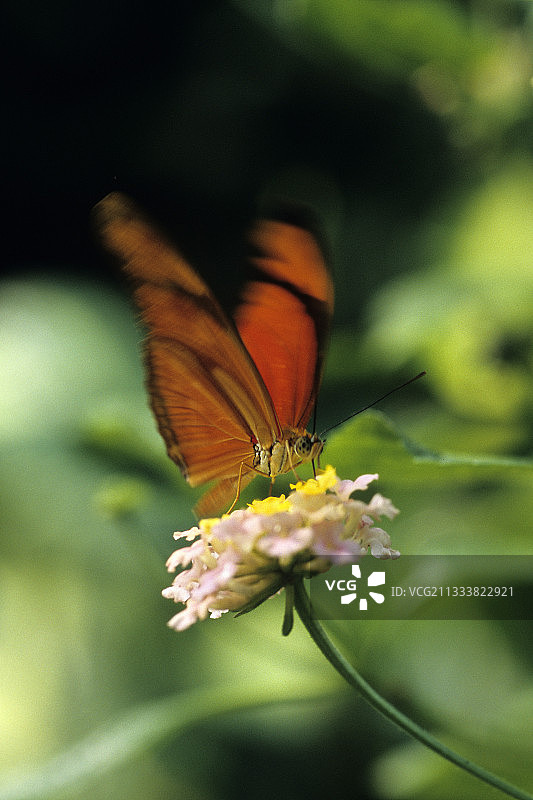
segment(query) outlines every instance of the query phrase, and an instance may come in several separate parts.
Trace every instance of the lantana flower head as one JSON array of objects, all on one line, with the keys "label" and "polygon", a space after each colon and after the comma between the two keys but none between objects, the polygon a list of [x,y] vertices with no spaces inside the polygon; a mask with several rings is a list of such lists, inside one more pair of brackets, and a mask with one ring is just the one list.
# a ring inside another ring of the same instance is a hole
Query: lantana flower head
[{"label": "lantana flower head", "polygon": [[178,567],[183,568],[171,585],[163,591],[163,596],[186,605],[169,622],[169,626],[180,632],[205,617],[217,618],[227,611],[245,613],[296,580],[325,572],[332,566],[356,561],[368,552],[376,558],[397,558],[401,553],[392,549],[389,535],[373,523],[381,517],[395,518],[398,511],[388,499],[376,493],[368,503],[351,497],[354,492],[365,490],[371,482],[378,478],[378,474],[365,474],[353,481],[339,479],[333,467],[328,467],[315,478],[292,485],[290,494],[253,501],[245,510],[237,510],[218,518],[201,520],[198,526],[184,532],[175,533],[174,538],[192,543],[176,550],[167,561],[168,572],[175,572]]}]

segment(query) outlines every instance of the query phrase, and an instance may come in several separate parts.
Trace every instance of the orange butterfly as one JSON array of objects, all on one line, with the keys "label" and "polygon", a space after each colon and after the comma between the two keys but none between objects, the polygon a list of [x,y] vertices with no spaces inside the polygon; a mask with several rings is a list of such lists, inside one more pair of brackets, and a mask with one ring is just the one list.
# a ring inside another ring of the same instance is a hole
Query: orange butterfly
[{"label": "orange butterfly", "polygon": [[144,219],[132,202],[120,193],[111,193],[95,206],[96,221],[106,247],[122,260],[124,270],[134,279],[135,299],[147,327],[146,358],[151,405],[168,452],[193,487],[213,480],[217,483],[201,498],[195,509],[200,516],[208,516],[237,500],[241,489],[258,473],[271,479],[319,456],[324,444],[316,434],[311,435],[304,429],[315,403],[321,378],[324,346],[333,307],[333,285],[317,240],[307,229],[273,219],[260,220],[251,232],[253,278],[245,285],[232,322],[201,278],[176,250]]}]

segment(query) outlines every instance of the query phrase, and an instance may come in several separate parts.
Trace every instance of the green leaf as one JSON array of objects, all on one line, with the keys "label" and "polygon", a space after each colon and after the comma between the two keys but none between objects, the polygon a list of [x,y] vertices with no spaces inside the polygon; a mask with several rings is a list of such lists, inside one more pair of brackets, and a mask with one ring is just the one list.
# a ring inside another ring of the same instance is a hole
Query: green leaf
[{"label": "green leaf", "polygon": [[533,460],[526,459],[431,452],[404,438],[391,422],[378,412],[369,411],[355,418],[331,435],[327,442],[322,460],[333,465],[342,478],[353,478],[362,473],[379,473],[380,477],[376,490],[390,497],[402,513],[390,526],[395,547],[414,554],[435,553],[531,553],[533,549],[529,521],[533,516]]}]

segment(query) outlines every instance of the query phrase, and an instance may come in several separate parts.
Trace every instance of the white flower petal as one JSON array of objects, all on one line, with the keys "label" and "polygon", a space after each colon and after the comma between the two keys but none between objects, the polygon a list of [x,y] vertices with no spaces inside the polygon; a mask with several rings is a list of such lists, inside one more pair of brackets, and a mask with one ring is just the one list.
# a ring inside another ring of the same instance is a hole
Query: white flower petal
[{"label": "white flower petal", "polygon": [[375,494],[368,505],[368,513],[378,517],[385,516],[392,520],[399,512],[399,511],[392,503],[389,499],[384,497],[380,494]]}]

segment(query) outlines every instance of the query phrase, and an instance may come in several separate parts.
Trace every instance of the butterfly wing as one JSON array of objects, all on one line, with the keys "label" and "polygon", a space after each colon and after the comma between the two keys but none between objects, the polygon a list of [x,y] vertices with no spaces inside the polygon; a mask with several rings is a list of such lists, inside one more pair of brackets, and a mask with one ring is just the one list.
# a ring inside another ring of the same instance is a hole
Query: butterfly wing
[{"label": "butterfly wing", "polygon": [[[269,447],[279,433],[270,397],[258,372],[235,329],[204,282],[190,266],[139,213],[133,203],[119,193],[113,193],[102,200],[95,208],[96,221],[107,248],[120,258],[135,284],[135,299],[148,330],[146,356],[151,403],[169,454],[193,486],[215,479],[220,482],[212,495],[214,502],[226,502],[221,497],[233,499],[242,463],[251,465],[254,453],[253,441]],[[254,474],[248,471],[242,476],[247,483]],[[215,507],[207,501],[204,511]]]},{"label": "butterfly wing", "polygon": [[236,309],[235,320],[239,333],[260,373],[272,399],[282,428],[288,426],[298,429],[305,427],[314,406],[321,378],[325,343],[333,308],[333,284],[321,249],[315,236],[306,228],[276,220],[261,220],[253,230],[250,238],[255,251],[252,261],[255,275],[243,290],[242,302]]}]

